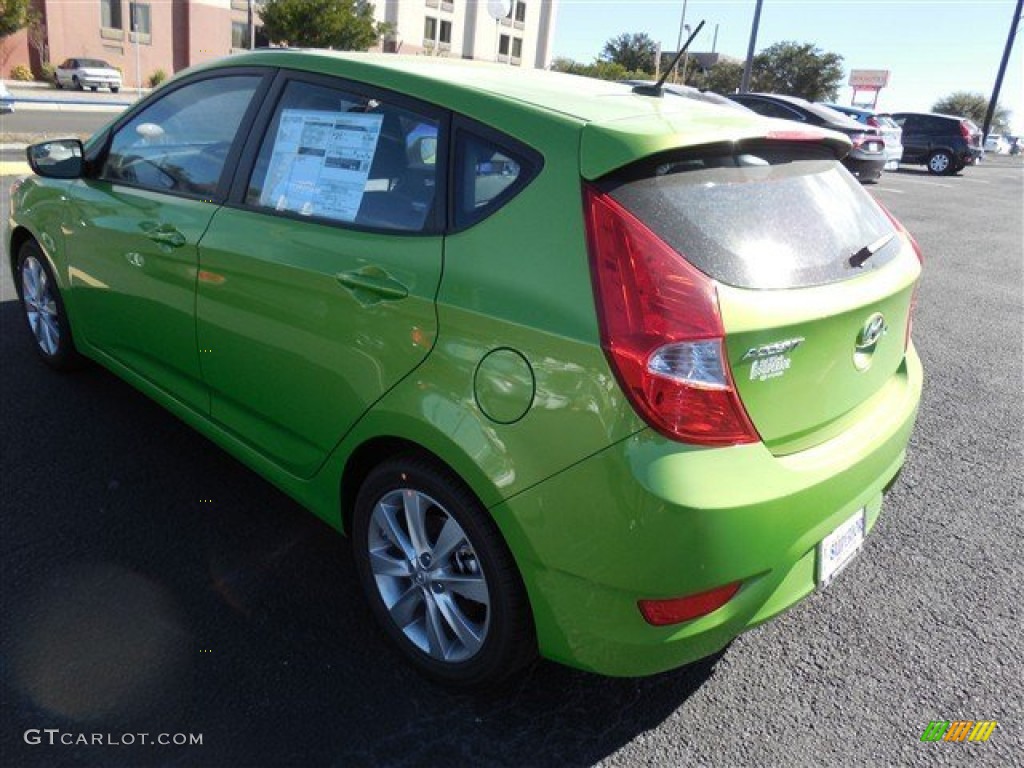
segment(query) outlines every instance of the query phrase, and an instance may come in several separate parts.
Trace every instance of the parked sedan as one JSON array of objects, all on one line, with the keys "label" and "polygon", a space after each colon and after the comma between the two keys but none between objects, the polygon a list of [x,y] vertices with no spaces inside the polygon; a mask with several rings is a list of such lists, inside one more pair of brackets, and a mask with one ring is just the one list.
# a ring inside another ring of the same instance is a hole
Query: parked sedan
[{"label": "parked sedan", "polygon": [[14,112],[14,103],[13,96],[2,81],[0,81],[0,114],[8,114]]},{"label": "parked sedan", "polygon": [[71,58],[64,61],[55,71],[55,84],[57,88],[71,87],[80,90],[88,88],[94,91],[101,87],[108,88],[114,93],[118,92],[122,86],[121,72],[103,60],[87,58]]},{"label": "parked sedan", "polygon": [[876,128],[880,131],[885,143],[885,170],[897,170],[903,154],[902,135],[902,129],[886,114],[882,114],[871,110],[829,103],[818,102],[821,105],[841,113],[863,124]]},{"label": "parked sedan", "polygon": [[1003,135],[997,134],[990,134],[985,138],[984,147],[985,151],[995,154],[1008,154],[1010,150],[1010,142]]},{"label": "parked sedan", "polygon": [[[922,257],[910,235],[838,163],[850,145],[841,135],[811,126],[781,132],[777,121],[693,99],[643,95],[620,83],[451,59],[281,49],[246,53],[191,68],[131,108],[91,141],[52,140],[28,148],[35,175],[13,185],[8,250],[29,341],[43,364],[66,371],[84,356],[110,369],[351,537],[354,566],[372,613],[399,652],[427,677],[456,686],[483,686],[508,677],[537,655],[610,676],[652,675],[718,652],[734,638],[834,582],[878,522],[885,492],[904,462],[922,388],[922,369],[909,334]],[[145,525],[146,504],[127,513],[123,524]]]},{"label": "parked sedan", "polygon": [[729,94],[729,98],[764,116],[785,119],[842,133],[849,137],[854,146],[842,162],[851,173],[863,182],[874,182],[879,178],[886,163],[884,139],[878,129],[862,125],[840,113],[797,97],[757,93]]}]

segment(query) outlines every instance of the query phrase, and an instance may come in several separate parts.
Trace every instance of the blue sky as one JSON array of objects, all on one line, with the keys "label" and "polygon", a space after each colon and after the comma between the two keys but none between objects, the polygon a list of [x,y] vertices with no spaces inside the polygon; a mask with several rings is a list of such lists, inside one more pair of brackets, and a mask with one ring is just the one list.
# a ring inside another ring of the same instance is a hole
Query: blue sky
[{"label": "blue sky", "polygon": [[[928,110],[937,99],[957,90],[977,91],[990,96],[1015,8],[1015,0],[860,0],[854,3],[840,0],[764,0],[756,51],[783,40],[814,43],[819,49],[843,55],[847,76],[850,69],[890,69],[890,84],[879,96],[878,107],[882,110]],[[645,32],[667,50],[676,49],[683,0],[560,0],[554,40],[554,54],[588,62],[598,56],[606,40],[623,32]],[[730,0],[715,2],[692,0],[686,3],[686,23],[694,27],[702,18],[707,23],[691,48],[708,52],[718,23],[717,52],[745,59],[755,5],[754,0]],[[1011,124],[1015,133],[1024,134],[1024,80],[1021,51],[1024,29],[1019,31],[1001,91],[1000,103],[1012,110]],[[840,92],[840,103],[850,104],[851,89],[844,85]]]}]

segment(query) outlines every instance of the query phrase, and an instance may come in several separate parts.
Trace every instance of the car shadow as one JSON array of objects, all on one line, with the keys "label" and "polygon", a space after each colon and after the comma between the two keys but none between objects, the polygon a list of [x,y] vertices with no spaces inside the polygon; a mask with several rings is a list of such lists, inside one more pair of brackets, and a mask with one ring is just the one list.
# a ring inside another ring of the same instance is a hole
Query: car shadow
[{"label": "car shadow", "polygon": [[[600,761],[671,716],[714,672],[715,660],[645,679],[607,679],[540,661],[506,688],[475,695],[449,693],[425,681],[403,663],[374,624],[362,600],[346,540],[208,441],[114,376],[92,364],[68,376],[53,373],[37,358],[24,330],[17,303],[0,303],[0,456],[4,462],[1,588],[7,621],[0,637],[5,705],[0,720],[0,749],[11,765],[303,765],[589,765]],[[180,735],[203,743],[174,745]]]}]

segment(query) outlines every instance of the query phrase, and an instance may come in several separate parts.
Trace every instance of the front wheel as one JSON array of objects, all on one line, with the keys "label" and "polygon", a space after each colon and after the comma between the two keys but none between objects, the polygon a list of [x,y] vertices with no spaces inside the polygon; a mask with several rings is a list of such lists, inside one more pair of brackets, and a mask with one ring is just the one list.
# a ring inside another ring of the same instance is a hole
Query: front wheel
[{"label": "front wheel", "polygon": [[949,152],[943,151],[936,151],[930,155],[927,166],[930,173],[937,175],[945,175],[953,172],[953,159]]},{"label": "front wheel", "polygon": [[81,359],[74,344],[64,305],[53,274],[39,246],[33,241],[26,241],[19,250],[17,274],[18,278],[17,288],[27,325],[35,342],[36,351],[48,365],[56,370],[68,370],[77,366]]},{"label": "front wheel", "polygon": [[352,536],[356,569],[374,615],[392,641],[421,673],[437,682],[460,688],[475,688],[498,683],[523,667],[537,654],[534,630],[525,590],[512,557],[491,517],[469,489],[445,468],[415,455],[388,460],[370,473],[359,491],[354,510]]},{"label": "front wheel", "polygon": [[118,87],[111,87],[111,92],[116,94],[117,93],[119,92],[120,88]]}]

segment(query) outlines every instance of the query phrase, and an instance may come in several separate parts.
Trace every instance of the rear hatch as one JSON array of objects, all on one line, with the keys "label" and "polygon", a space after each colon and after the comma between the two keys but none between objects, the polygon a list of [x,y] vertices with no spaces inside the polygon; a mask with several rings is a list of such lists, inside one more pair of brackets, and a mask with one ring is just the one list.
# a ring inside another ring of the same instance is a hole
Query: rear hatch
[{"label": "rear hatch", "polygon": [[760,439],[777,455],[805,449],[837,435],[870,408],[870,401],[902,367],[905,355],[913,291],[921,267],[908,237],[836,159],[835,147],[820,141],[747,139],[662,152],[611,172],[588,186],[588,194],[610,198],[707,279],[717,295],[723,348],[735,391]]}]

